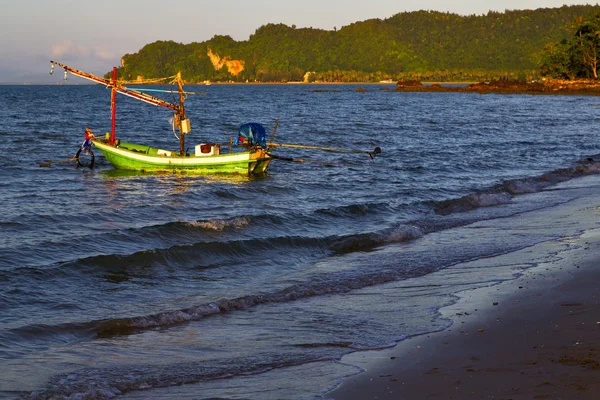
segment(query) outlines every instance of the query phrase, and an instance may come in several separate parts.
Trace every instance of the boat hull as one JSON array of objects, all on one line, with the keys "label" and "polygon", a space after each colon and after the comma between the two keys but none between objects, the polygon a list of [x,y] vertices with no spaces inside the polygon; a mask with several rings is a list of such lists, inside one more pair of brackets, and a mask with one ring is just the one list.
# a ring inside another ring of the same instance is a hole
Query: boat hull
[{"label": "boat hull", "polygon": [[115,169],[158,172],[165,171],[171,172],[175,171],[214,174],[225,174],[258,175],[266,173],[271,158],[268,152],[260,148],[242,152],[205,156],[188,156],[182,157],[175,153],[171,155],[150,155],[156,153],[156,149],[145,146],[122,142],[118,147],[110,145],[104,141],[94,140],[93,142]]}]

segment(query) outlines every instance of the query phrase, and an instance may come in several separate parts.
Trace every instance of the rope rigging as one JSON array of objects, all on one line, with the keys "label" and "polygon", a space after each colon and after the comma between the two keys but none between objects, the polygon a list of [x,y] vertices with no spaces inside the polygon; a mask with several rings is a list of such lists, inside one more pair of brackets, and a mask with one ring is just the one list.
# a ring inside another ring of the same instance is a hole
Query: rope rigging
[{"label": "rope rigging", "polygon": [[[120,85],[121,84],[148,84],[157,83],[171,79],[176,81],[176,79],[177,75],[161,78],[145,79],[129,81],[125,80],[119,80]],[[173,80],[172,82],[169,83],[173,83]]]}]

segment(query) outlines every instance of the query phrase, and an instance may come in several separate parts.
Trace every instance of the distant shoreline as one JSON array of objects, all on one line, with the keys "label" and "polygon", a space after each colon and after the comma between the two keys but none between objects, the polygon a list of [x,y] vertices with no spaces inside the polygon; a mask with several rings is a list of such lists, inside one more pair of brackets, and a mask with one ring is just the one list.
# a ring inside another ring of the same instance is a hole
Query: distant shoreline
[{"label": "distant shoreline", "polygon": [[[201,86],[224,85],[304,85],[308,86],[313,85],[396,85],[396,82],[313,82],[309,83],[299,82],[212,82],[208,85],[200,82],[201,83],[185,83],[185,85],[197,85]],[[99,85],[99,84],[88,82],[62,82],[0,82],[0,86],[82,86],[88,86]],[[477,83],[473,81],[467,82],[423,82],[424,85],[431,85],[435,84],[446,85],[467,85]],[[140,83],[133,83],[136,85],[147,85]]]},{"label": "distant shoreline", "polygon": [[398,81],[395,91],[400,92],[457,92],[461,93],[498,94],[563,95],[600,95],[600,80],[543,80],[530,82],[526,82],[513,80],[491,80],[493,81],[475,83],[464,86],[455,86],[446,83],[442,84],[426,84],[416,81]]},{"label": "distant shoreline", "polygon": [[[207,83],[186,83],[187,86],[238,85],[275,85],[284,86],[288,85],[312,87],[333,86],[347,86],[384,87],[386,91],[401,92],[455,93],[506,94],[553,95],[587,95],[600,96],[600,80],[576,80],[572,81],[562,80],[547,80],[528,82],[509,80],[494,80],[487,82],[462,82],[458,81],[448,82],[410,81],[387,82],[313,82],[309,83],[299,82],[215,82]],[[84,82],[64,82],[20,82],[0,82],[0,86],[91,86],[99,84]],[[368,92],[368,89],[360,88],[356,91]],[[142,86],[145,84],[134,84]]]}]

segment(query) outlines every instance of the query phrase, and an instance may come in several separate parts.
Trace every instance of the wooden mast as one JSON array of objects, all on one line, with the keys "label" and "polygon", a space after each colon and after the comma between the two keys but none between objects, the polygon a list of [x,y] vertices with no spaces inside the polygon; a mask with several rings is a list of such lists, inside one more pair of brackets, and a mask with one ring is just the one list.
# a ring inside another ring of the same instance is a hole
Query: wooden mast
[{"label": "wooden mast", "polygon": [[177,74],[177,81],[179,93],[180,100],[178,112],[179,116],[180,143],[180,156],[183,157],[185,156],[185,135],[186,133],[183,127],[184,122],[186,118],[185,112],[184,101],[184,96],[182,80],[180,71]]},{"label": "wooden mast", "polygon": [[176,77],[180,99],[179,104],[169,102],[134,89],[128,89],[117,82],[117,68],[113,67],[112,79],[101,78],[91,74],[71,68],[59,62],[51,61],[52,72],[55,64],[65,69],[65,77],[67,72],[105,86],[111,88],[111,101],[112,129],[109,143],[113,146],[115,141],[116,121],[116,93],[120,93],[153,105],[167,108],[175,111],[175,124],[180,131],[180,156],[185,157],[185,136],[190,130],[189,120],[187,120],[184,105],[185,93],[183,89],[183,82],[179,71]]},{"label": "wooden mast", "polygon": [[111,108],[112,126],[110,140],[109,144],[114,146],[115,140],[116,116],[116,96],[117,90],[116,86],[117,80],[117,71],[116,67],[113,67],[112,81],[111,96]]}]

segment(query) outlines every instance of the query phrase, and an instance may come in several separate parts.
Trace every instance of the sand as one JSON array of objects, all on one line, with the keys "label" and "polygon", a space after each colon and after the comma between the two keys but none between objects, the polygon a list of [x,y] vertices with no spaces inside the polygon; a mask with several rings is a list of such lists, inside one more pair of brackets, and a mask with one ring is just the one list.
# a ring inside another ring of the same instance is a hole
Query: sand
[{"label": "sand", "polygon": [[392,349],[373,352],[357,352],[344,357],[341,362],[360,366],[365,372],[348,378],[335,390],[329,393],[326,398],[339,400],[392,399],[600,399],[600,232],[593,231],[574,241],[573,249],[561,254],[562,259],[539,265],[527,271],[519,278],[490,287],[462,293],[458,303],[440,310],[443,316],[454,320],[453,326],[441,332],[405,339]]}]

